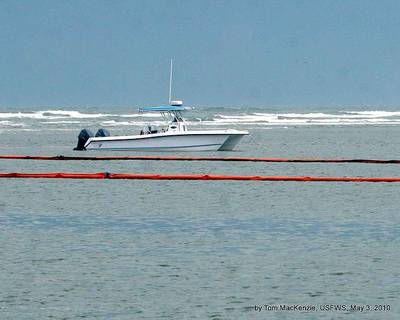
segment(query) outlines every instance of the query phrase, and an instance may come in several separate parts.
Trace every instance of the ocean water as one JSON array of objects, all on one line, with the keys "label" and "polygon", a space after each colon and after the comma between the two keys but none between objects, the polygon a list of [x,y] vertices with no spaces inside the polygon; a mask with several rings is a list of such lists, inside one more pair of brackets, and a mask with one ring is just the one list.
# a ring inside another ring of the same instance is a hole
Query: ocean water
[{"label": "ocean water", "polygon": [[[400,254],[400,184],[207,181],[150,181],[3,179],[0,184],[0,319],[398,319],[400,312]],[[232,128],[250,130],[251,136],[245,137],[235,152],[193,153],[193,155],[400,159],[400,111],[382,107],[346,108],[307,108],[292,110],[288,108],[235,108],[203,107],[187,114],[189,125],[194,128]],[[61,107],[14,108],[1,107],[0,112],[0,154],[83,155],[126,155],[130,152],[73,152],[81,128],[106,128],[113,134],[136,133],[147,122],[161,124],[161,118],[148,114],[138,114],[134,108],[122,107],[97,108],[87,107]],[[306,175],[387,177],[399,176],[399,165],[193,162],[132,161],[95,162],[30,161],[0,160],[0,172],[42,172],[55,171],[78,172],[201,173],[257,175]],[[285,304],[315,306],[312,312],[268,310]],[[364,311],[349,310],[351,305],[364,307]],[[334,310],[344,305],[347,310]],[[162,153],[177,155],[186,153]]]}]

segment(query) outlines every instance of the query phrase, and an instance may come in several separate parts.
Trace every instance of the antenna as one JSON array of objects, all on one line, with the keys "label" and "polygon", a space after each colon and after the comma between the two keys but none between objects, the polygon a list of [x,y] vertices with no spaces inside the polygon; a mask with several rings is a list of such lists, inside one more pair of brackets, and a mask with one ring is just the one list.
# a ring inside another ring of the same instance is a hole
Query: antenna
[{"label": "antenna", "polygon": [[171,104],[172,96],[172,81],[173,65],[173,61],[171,57],[170,66],[170,73],[169,90],[169,104]]}]

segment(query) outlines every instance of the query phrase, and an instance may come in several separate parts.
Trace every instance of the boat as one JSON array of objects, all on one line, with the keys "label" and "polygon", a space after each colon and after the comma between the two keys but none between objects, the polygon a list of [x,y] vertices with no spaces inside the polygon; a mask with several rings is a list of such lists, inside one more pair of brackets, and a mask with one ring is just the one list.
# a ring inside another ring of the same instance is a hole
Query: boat
[{"label": "boat", "polygon": [[78,146],[73,150],[118,150],[141,151],[231,151],[248,132],[234,129],[218,130],[189,130],[185,121],[182,113],[193,108],[184,106],[182,100],[171,100],[172,86],[172,60],[171,60],[169,104],[151,107],[147,107],[139,108],[139,112],[154,112],[161,113],[168,124],[161,128],[156,128],[150,125],[143,128],[139,134],[124,136],[111,136],[106,129],[99,129],[94,136],[89,129],[83,129],[78,136]]}]

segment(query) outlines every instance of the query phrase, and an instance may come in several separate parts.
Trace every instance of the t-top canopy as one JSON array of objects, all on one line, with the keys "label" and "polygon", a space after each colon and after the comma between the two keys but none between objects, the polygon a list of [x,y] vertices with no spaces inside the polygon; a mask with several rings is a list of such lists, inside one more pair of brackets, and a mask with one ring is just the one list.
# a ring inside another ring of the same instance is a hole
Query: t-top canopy
[{"label": "t-top canopy", "polygon": [[166,105],[162,105],[160,106],[145,107],[139,108],[140,113],[141,112],[162,112],[177,111],[181,111],[190,110],[193,108],[181,106]]}]

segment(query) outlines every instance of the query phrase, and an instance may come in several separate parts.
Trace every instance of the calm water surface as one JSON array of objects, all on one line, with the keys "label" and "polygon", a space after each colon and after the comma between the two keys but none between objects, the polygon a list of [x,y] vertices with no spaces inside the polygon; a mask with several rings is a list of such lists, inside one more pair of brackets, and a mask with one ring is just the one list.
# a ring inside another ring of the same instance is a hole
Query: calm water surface
[{"label": "calm water surface", "polygon": [[[400,235],[400,184],[258,182],[149,181],[0,180],[0,319],[398,319],[400,312],[400,257],[399,253]],[[277,125],[259,119],[253,124],[242,121],[218,124],[223,127],[248,128],[253,136],[244,138],[237,152],[217,154],[233,156],[332,157],[400,159],[399,141],[400,127],[395,123],[304,125],[297,123],[291,125],[284,116],[280,116],[285,123]],[[1,160],[0,172],[33,172],[56,171],[81,172],[132,172],[288,175],[382,176],[400,176],[398,165],[233,163],[117,161],[113,162],[49,162]],[[0,154],[22,154],[71,155],[80,128],[103,120],[88,118],[61,119],[72,123],[47,124],[58,120],[45,118],[8,117],[0,128]],[[369,312],[320,311],[320,305],[390,305],[391,311]],[[293,312],[255,311],[254,306],[289,304],[314,305],[318,311],[310,313]],[[222,110],[223,116],[234,119],[240,116],[254,116],[258,111],[244,113],[239,110]],[[204,122],[224,119],[207,110]],[[142,123],[132,123],[123,129],[117,127],[113,130],[137,130]],[[126,121],[120,117],[108,116],[107,121]],[[396,114],[382,119],[397,122]],[[193,125],[200,127],[207,125],[199,122]],[[291,117],[302,120],[299,115]]]}]

